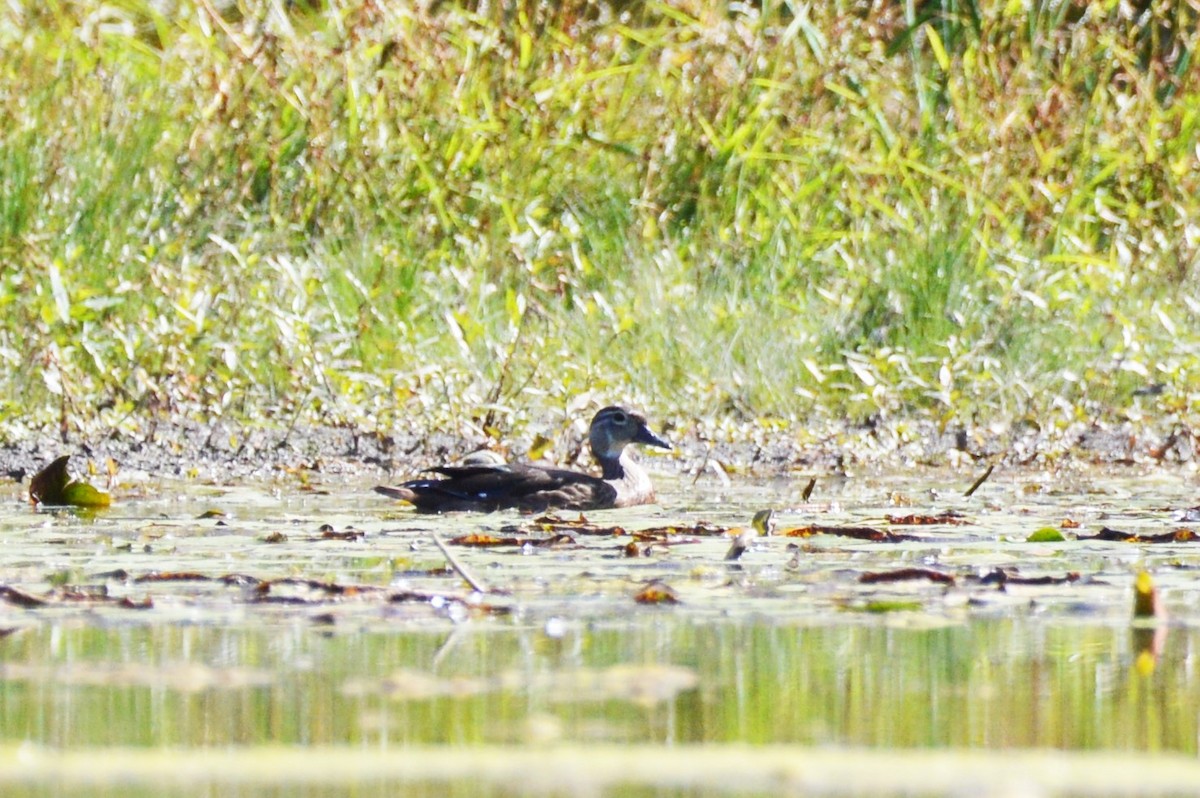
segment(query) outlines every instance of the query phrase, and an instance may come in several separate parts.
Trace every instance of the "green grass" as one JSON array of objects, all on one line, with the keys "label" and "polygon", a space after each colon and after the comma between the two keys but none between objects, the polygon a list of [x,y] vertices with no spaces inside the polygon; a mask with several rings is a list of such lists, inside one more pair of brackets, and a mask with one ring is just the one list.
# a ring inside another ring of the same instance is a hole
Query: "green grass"
[{"label": "green grass", "polygon": [[442,4],[428,11],[370,4],[180,3],[168,13],[151,0],[8,5],[0,11],[0,395],[8,424],[130,425],[164,415],[422,427],[486,415],[508,425],[583,398],[638,400],[660,415],[806,418],[928,415],[935,418],[1118,417],[1138,405],[1137,388],[1163,382],[1159,412],[1193,410],[1200,351],[1196,275],[1200,228],[1200,93],[1192,57],[1200,35],[1185,3],[1153,2],[1154,13],[1131,19],[1122,5],[988,2],[774,3],[727,12],[699,4]]}]

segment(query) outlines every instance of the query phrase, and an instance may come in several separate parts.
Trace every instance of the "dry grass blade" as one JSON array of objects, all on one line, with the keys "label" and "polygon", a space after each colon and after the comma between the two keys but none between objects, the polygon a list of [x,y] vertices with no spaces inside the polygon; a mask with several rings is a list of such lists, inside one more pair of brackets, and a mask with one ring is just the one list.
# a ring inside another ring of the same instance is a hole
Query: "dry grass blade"
[{"label": "dry grass blade", "polygon": [[978,489],[991,475],[994,469],[994,464],[988,466],[986,470],[980,475],[964,493],[964,497],[967,498],[971,497]]},{"label": "dry grass blade", "polygon": [[483,594],[490,592],[489,588],[472,574],[452,553],[436,533],[431,533],[431,538],[450,566],[475,592]]}]

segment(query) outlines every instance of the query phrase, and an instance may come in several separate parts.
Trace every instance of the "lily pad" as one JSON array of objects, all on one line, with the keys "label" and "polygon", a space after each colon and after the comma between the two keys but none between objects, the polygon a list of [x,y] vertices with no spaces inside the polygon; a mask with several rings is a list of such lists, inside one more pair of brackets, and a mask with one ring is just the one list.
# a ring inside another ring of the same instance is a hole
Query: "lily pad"
[{"label": "lily pad", "polygon": [[71,506],[91,508],[108,507],[112,503],[110,495],[83,481],[72,479],[67,469],[70,455],[65,455],[54,460],[31,479],[29,495],[32,503],[48,506]]},{"label": "lily pad", "polygon": [[1050,526],[1046,526],[1035,531],[1028,536],[1027,542],[1036,543],[1063,542],[1065,539],[1060,530]]}]

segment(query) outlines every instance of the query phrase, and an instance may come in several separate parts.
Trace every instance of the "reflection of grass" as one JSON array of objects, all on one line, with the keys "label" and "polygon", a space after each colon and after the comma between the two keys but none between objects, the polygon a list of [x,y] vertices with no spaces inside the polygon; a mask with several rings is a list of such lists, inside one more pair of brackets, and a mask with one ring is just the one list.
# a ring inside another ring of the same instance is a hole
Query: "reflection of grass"
[{"label": "reflection of grass", "polygon": [[868,613],[881,614],[895,612],[919,612],[923,607],[922,603],[918,601],[884,600],[869,600],[863,605],[862,610]]},{"label": "reflection of grass", "polygon": [[928,18],[905,19],[903,4],[832,3],[720,14],[649,3],[612,17],[573,3],[476,12],[444,3],[435,13],[363,4],[334,15],[251,0],[214,19],[207,3],[160,17],[158,4],[136,0],[115,6],[92,2],[0,10],[0,69],[21,77],[0,101],[0,343],[9,418],[49,406],[76,422],[169,413],[411,424],[443,423],[490,402],[489,419],[521,420],[508,408],[533,403],[566,409],[567,398],[586,391],[645,400],[664,412],[799,415],[818,409],[864,416],[905,406],[942,417],[1120,409],[1148,382],[1166,383],[1161,408],[1185,410],[1190,375],[1200,364],[1194,317],[1200,185],[1195,166],[1197,91],[1189,64],[1198,36],[1186,10],[1172,24],[1093,7],[1081,18],[1069,3],[1048,6],[1030,20],[1009,18],[1005,3],[928,4]]}]

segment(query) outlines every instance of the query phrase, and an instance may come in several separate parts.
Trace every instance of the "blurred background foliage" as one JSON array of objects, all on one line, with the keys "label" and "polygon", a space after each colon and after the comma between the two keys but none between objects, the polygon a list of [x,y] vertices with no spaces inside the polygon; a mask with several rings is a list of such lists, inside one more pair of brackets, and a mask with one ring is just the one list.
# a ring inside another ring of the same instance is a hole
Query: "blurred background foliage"
[{"label": "blurred background foliage", "polygon": [[452,2],[141,0],[38,3],[15,0],[0,8],[0,419],[12,433],[45,425],[122,427],[176,417],[422,430],[455,423],[513,426],[530,417],[577,415],[587,403],[634,400],[661,417],[798,422],[823,418],[1037,419],[1040,425],[1151,413],[1184,417],[1197,408],[1200,173],[1197,7],[1188,1],[833,0],[829,2]]}]

